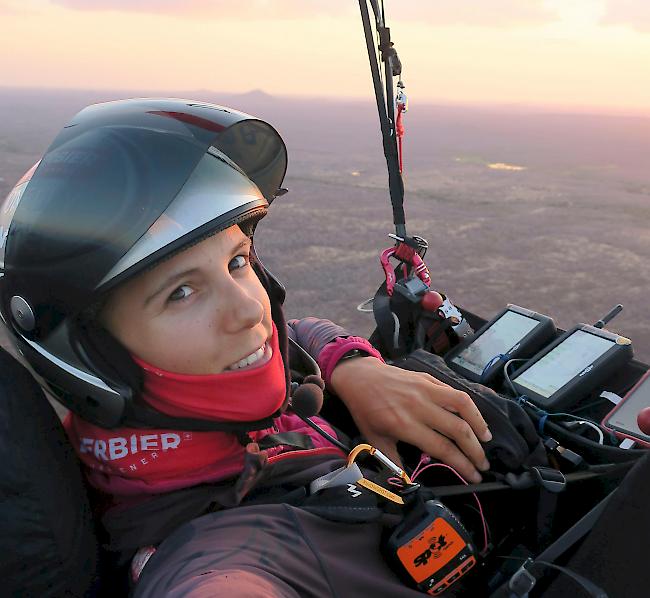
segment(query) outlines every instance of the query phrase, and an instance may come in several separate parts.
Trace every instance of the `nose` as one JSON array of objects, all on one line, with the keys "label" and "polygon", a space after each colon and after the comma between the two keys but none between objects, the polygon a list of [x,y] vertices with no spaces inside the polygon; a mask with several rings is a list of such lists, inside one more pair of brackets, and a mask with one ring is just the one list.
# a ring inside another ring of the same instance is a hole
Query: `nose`
[{"label": "nose", "polygon": [[264,315],[264,306],[257,290],[231,279],[226,296],[222,296],[222,305],[227,308],[223,310],[223,327],[227,333],[236,333],[242,330],[252,328],[263,321]]}]

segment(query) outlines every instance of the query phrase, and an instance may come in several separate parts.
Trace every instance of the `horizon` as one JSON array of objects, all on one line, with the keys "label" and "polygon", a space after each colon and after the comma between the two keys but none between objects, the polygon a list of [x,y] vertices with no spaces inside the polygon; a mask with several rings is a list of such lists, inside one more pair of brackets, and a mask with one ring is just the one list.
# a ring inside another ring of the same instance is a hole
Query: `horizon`
[{"label": "horizon", "polygon": [[[174,89],[164,88],[152,89],[109,87],[74,87],[22,86],[0,85],[0,91],[64,93],[95,94],[107,93],[112,94],[135,94],[117,97],[114,99],[125,99],[139,97],[171,97],[193,99],[192,94],[222,95],[227,98],[245,98],[256,97],[273,101],[282,99],[302,101],[312,101],[341,104],[347,102],[360,103],[375,103],[373,91],[370,85],[367,96],[359,96],[343,98],[336,96],[300,94],[277,94],[268,92],[260,88],[254,88],[244,91],[227,91],[204,88],[196,89]],[[459,101],[426,98],[420,101],[416,98],[409,97],[410,106],[419,106],[433,108],[452,108],[493,111],[501,113],[507,111],[517,114],[523,113],[556,115],[629,117],[636,118],[650,118],[650,108],[631,108],[612,106],[590,106],[577,104],[509,102],[505,101]],[[176,95],[155,95],[171,93]]]},{"label": "horizon", "polygon": [[[650,322],[645,317],[646,302],[642,290],[650,286],[648,219],[650,215],[650,118],[644,117],[523,109],[425,103],[412,98],[405,124],[405,179],[407,218],[414,231],[431,240],[436,283],[449,296],[481,314],[495,313],[508,301],[557,317],[558,325],[566,328],[578,321],[592,321],[618,302],[627,306],[615,325],[622,334],[633,337],[639,355],[650,356]],[[375,290],[381,275],[376,256],[385,244],[391,214],[386,171],[376,110],[370,87],[367,97],[355,101],[331,97],[317,101],[257,92],[242,94],[189,90],[177,94],[233,106],[273,124],[281,133],[290,153],[285,187],[291,191],[275,203],[256,239],[266,264],[293,290],[286,309],[296,317],[318,313],[365,335],[372,321],[353,308]],[[125,91],[39,90],[24,88],[0,88],[0,198],[6,195],[21,175],[41,157],[61,128],[85,105],[131,94]],[[350,251],[355,252],[355,285],[348,284]]]},{"label": "horizon", "polygon": [[[220,0],[0,0],[4,34],[0,39],[0,82],[18,88],[121,90],[205,90],[229,88],[235,94],[258,88],[274,96],[315,98],[338,97],[351,100],[370,97],[372,86],[357,2],[350,0],[256,0],[237,4]],[[646,114],[650,109],[650,85],[646,84],[650,59],[650,5],[644,0],[493,0],[488,3],[458,0],[452,4],[433,0],[386,0],[386,21],[402,63],[407,95],[419,103],[533,106],[562,111]]]}]

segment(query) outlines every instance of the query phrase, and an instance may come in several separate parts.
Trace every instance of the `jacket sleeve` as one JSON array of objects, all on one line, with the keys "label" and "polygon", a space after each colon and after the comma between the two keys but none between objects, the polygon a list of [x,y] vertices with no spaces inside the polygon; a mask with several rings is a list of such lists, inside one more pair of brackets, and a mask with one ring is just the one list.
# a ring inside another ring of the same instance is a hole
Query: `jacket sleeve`
[{"label": "jacket sleeve", "polygon": [[325,346],[330,342],[339,337],[345,337],[352,336],[352,333],[329,320],[312,317],[289,320],[287,324],[289,337],[298,343],[302,348],[306,350],[313,359],[317,361],[320,353]]}]

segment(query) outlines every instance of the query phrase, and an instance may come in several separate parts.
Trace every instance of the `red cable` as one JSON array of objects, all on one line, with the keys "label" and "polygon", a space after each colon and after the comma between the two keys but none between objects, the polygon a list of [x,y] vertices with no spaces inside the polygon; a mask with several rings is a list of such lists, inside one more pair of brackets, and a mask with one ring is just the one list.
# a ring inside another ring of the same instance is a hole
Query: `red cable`
[{"label": "red cable", "polygon": [[396,134],[398,146],[398,153],[400,175],[403,171],[403,159],[402,140],[404,133],[404,128],[402,120],[402,114],[404,111],[404,105],[402,102],[398,102],[397,105],[396,130]]},{"label": "red cable", "polygon": [[[468,485],[468,482],[451,466],[441,463],[431,463],[429,455],[422,454],[420,461],[411,475],[411,479],[414,483],[418,476],[426,470],[432,467],[442,467],[452,471],[462,482],[463,484]],[[485,518],[480,500],[475,492],[472,494],[478,506],[480,516],[482,521],[484,540],[484,552],[488,547],[488,540],[487,523]]]}]

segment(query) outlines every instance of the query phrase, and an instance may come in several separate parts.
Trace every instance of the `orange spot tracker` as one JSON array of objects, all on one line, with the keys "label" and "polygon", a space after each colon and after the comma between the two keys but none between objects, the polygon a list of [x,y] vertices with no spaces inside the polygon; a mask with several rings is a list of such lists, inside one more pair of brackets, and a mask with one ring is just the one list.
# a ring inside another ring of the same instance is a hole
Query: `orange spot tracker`
[{"label": "orange spot tracker", "polygon": [[411,580],[420,590],[432,595],[436,595],[442,592],[468,572],[476,563],[472,542],[468,533],[452,512],[439,501],[429,500],[409,514],[394,530],[388,542],[388,556],[401,570],[402,575]]},{"label": "orange spot tracker", "polygon": [[432,576],[454,558],[462,549],[466,547],[466,543],[452,526],[442,518],[437,518],[426,530],[408,544],[398,549],[398,555],[413,578],[418,583]]}]

